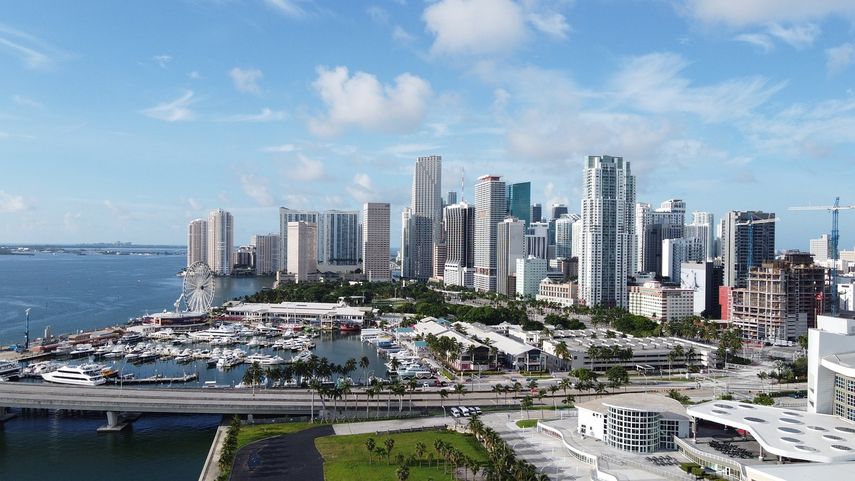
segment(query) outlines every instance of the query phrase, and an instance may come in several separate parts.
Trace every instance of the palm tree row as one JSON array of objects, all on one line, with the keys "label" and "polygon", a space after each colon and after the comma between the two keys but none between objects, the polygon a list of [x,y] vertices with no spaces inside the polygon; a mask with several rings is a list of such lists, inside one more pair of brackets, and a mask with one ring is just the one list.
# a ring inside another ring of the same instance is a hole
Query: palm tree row
[{"label": "palm tree row", "polygon": [[481,442],[488,454],[489,463],[480,469],[483,481],[548,481],[549,477],[542,473],[538,474],[535,467],[526,461],[517,458],[514,452],[500,436],[491,428],[487,426],[476,416],[469,421],[468,430]]}]

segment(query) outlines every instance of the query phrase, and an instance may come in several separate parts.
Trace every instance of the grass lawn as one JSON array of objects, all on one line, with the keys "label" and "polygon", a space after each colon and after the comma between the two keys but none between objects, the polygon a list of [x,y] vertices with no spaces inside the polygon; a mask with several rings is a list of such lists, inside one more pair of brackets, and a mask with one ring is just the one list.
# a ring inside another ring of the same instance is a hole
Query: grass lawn
[{"label": "grass lawn", "polygon": [[532,428],[536,426],[538,421],[537,419],[524,419],[516,422],[516,425],[521,428]]},{"label": "grass lawn", "polygon": [[[433,446],[435,440],[439,439],[450,444],[471,458],[484,463],[488,461],[486,452],[474,436],[445,431],[424,431],[419,432],[384,435],[366,434],[342,436],[329,436],[316,439],[316,446],[324,459],[324,473],[325,481],[376,481],[397,479],[395,472],[398,466],[394,461],[395,456],[400,453],[407,457],[414,454],[416,442],[421,441],[426,447],[423,466],[411,466],[409,481],[426,481],[430,479],[437,481],[453,480],[450,473],[444,475],[442,465],[437,466],[436,460],[439,456]],[[369,438],[373,438],[377,446],[382,446],[385,439],[392,438],[395,442],[391,456],[392,464],[387,464],[386,459],[379,459],[373,455],[373,463],[369,463],[369,455],[364,442]],[[426,465],[431,452],[435,460],[431,468]]]},{"label": "grass lawn", "polygon": [[259,440],[280,435],[294,433],[317,425],[305,422],[297,422],[293,423],[262,424],[254,425],[242,425],[237,438],[237,443],[238,449],[246,445]]}]

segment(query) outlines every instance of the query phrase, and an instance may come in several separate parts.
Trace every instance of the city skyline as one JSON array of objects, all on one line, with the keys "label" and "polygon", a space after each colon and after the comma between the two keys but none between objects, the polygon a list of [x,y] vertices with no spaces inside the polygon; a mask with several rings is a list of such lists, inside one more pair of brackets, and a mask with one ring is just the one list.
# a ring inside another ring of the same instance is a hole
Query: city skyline
[{"label": "city skyline", "polygon": [[[308,1],[220,2],[177,2],[166,11],[145,5],[96,2],[75,6],[30,2],[6,9],[0,28],[0,88],[0,153],[4,173],[0,188],[0,243],[126,242],[183,245],[188,222],[220,207],[235,215],[235,244],[247,243],[252,235],[277,230],[279,206],[299,210],[360,210],[363,202],[389,202],[395,214],[410,202],[412,161],[419,156],[442,155],[444,166],[442,192],[464,189],[461,198],[473,203],[476,178],[485,174],[500,175],[509,184],[531,181],[531,203],[568,205],[570,213],[579,213],[584,157],[600,153],[621,156],[633,165],[639,203],[680,197],[691,211],[707,211],[720,218],[730,210],[776,212],[777,246],[807,250],[809,240],[829,231],[830,216],[785,211],[790,205],[829,205],[837,194],[847,205],[846,182],[855,171],[851,158],[855,113],[852,79],[855,44],[851,28],[855,9],[840,2],[793,8],[771,5],[745,9],[710,0],[589,4],[579,2],[487,0],[353,4]],[[841,216],[841,248],[855,247],[855,221]],[[462,32],[454,21],[475,19],[478,27]],[[391,233],[400,232],[400,216],[392,215]],[[91,28],[82,29],[76,18],[92,18]],[[631,21],[633,29],[611,28]]]}]

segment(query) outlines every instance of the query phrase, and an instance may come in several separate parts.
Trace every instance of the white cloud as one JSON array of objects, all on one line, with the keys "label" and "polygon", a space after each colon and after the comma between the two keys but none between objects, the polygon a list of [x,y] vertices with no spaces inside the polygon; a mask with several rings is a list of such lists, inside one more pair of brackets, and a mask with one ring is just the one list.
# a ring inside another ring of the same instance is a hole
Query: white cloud
[{"label": "white cloud", "polygon": [[12,100],[17,104],[28,107],[41,110],[45,109],[45,106],[41,103],[33,99],[20,95],[13,95]]},{"label": "white cloud", "polygon": [[252,68],[250,69],[243,69],[236,67],[229,71],[229,74],[236,89],[241,92],[248,93],[258,94],[262,91],[257,82],[264,76],[261,70]]},{"label": "white cloud", "polygon": [[308,157],[301,153],[296,153],[296,163],[288,172],[288,176],[293,179],[301,181],[311,181],[320,180],[326,176],[323,162]]},{"label": "white cloud", "polygon": [[392,36],[395,41],[404,44],[406,44],[411,42],[416,38],[408,32],[402,27],[396,24],[393,30]]},{"label": "white cloud", "polygon": [[789,27],[785,27],[777,23],[771,23],[768,28],[769,34],[798,49],[803,49],[811,46],[821,32],[819,28],[816,24],[810,23],[795,25]]},{"label": "white cloud", "polygon": [[431,144],[421,144],[416,143],[412,144],[397,144],[384,148],[382,153],[400,157],[411,157],[418,154],[426,155],[430,152],[434,152],[441,147]]},{"label": "white cloud", "polygon": [[240,176],[241,186],[245,194],[257,202],[260,206],[270,206],[274,205],[274,200],[265,181],[261,180],[250,174],[244,174]]},{"label": "white cloud", "polygon": [[188,198],[185,200],[188,206],[193,210],[198,210],[202,209],[202,205],[200,202],[193,198]]},{"label": "white cloud", "polygon": [[525,39],[526,33],[524,13],[520,6],[511,0],[442,0],[427,7],[423,14],[427,29],[436,36],[431,51],[435,54],[480,54],[499,53],[512,50]]},{"label": "white cloud", "polygon": [[201,78],[201,74],[197,71],[194,70],[194,71],[189,72],[187,75],[188,78],[192,80],[197,80]]},{"label": "white cloud", "polygon": [[546,206],[551,206],[555,204],[563,204],[568,206],[572,210],[573,206],[569,206],[569,198],[565,195],[558,194],[554,182],[547,182],[544,189],[544,196],[547,200],[546,202]]},{"label": "white cloud", "polygon": [[223,117],[217,120],[223,122],[266,122],[286,119],[286,113],[283,111],[275,111],[266,107],[261,110],[261,113],[253,114],[239,114]]},{"label": "white cloud", "polygon": [[382,85],[374,75],[363,72],[356,72],[351,76],[347,68],[340,66],[332,70],[322,67],[318,68],[318,78],[312,83],[328,110],[324,116],[311,119],[309,127],[315,134],[323,136],[335,135],[345,128],[353,126],[369,131],[400,132],[411,130],[418,127],[425,115],[428,100],[432,95],[430,84],[421,78],[409,73],[402,74],[395,78],[394,85]]},{"label": "white cloud", "polygon": [[730,79],[716,84],[705,86],[693,86],[689,80],[682,75],[682,71],[688,66],[688,62],[678,55],[671,53],[655,53],[630,58],[611,82],[618,98],[648,112],[660,113],[671,112],[682,112],[696,114],[706,121],[719,122],[746,116],[755,108],[764,103],[773,95],[786,85],[781,83],[770,86],[768,80],[759,76]]},{"label": "white cloud", "polygon": [[299,1],[293,0],[264,0],[266,4],[278,12],[288,17],[297,19],[305,16],[306,12],[302,7],[298,5]]},{"label": "white cloud", "polygon": [[530,13],[527,20],[538,30],[552,37],[559,39],[565,39],[570,30],[569,26],[564,15],[556,12],[550,12],[546,13]]},{"label": "white cloud", "polygon": [[384,9],[376,5],[372,5],[367,8],[366,12],[371,19],[376,23],[382,25],[386,25],[389,20],[389,13]]},{"label": "white cloud", "polygon": [[297,147],[293,144],[282,144],[282,145],[266,147],[261,149],[262,152],[275,153],[287,153],[296,151]]},{"label": "white cloud", "polygon": [[170,102],[162,103],[150,108],[145,109],[141,111],[143,114],[153,118],[170,122],[191,120],[195,118],[195,114],[189,107],[192,102],[192,98],[194,94],[192,91],[186,91],[182,96]]},{"label": "white cloud", "polygon": [[825,50],[826,58],[826,65],[828,73],[833,75],[842,71],[855,61],[855,43],[845,43],[835,47],[829,48]]},{"label": "white cloud", "polygon": [[737,35],[733,38],[734,40],[747,43],[755,46],[761,49],[765,53],[767,53],[774,49],[774,44],[768,35],[760,33],[746,33]]},{"label": "white cloud", "polygon": [[168,64],[173,60],[172,56],[164,54],[153,56],[152,60],[161,68],[167,68]]},{"label": "white cloud", "polygon": [[742,26],[752,24],[762,24],[785,21],[796,22],[813,20],[836,14],[847,16],[855,16],[855,3],[850,0],[687,0],[679,5],[689,15],[699,20],[710,23],[722,23],[734,26]]},{"label": "white cloud", "polygon": [[66,56],[37,37],[4,25],[0,23],[0,51],[4,51],[20,59],[27,68],[36,69],[42,69],[50,67],[57,59]]},{"label": "white cloud", "polygon": [[368,174],[362,173],[357,173],[350,184],[345,189],[348,193],[352,197],[360,203],[376,201],[377,193],[375,190],[372,179]]},{"label": "white cloud", "polygon": [[29,207],[23,196],[10,194],[0,189],[0,213],[9,213],[20,212],[28,209]]}]

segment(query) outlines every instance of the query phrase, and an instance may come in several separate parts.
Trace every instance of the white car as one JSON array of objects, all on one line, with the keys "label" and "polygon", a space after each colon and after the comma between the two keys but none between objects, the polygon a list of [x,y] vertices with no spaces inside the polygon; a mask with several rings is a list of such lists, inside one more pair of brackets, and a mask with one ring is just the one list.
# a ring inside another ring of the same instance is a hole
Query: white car
[{"label": "white car", "polygon": [[456,418],[461,416],[461,413],[459,409],[455,407],[451,407],[450,410],[451,415]]},{"label": "white car", "polygon": [[459,406],[458,408],[462,416],[466,417],[470,417],[469,416],[474,413],[468,409],[469,408],[463,406]]}]

